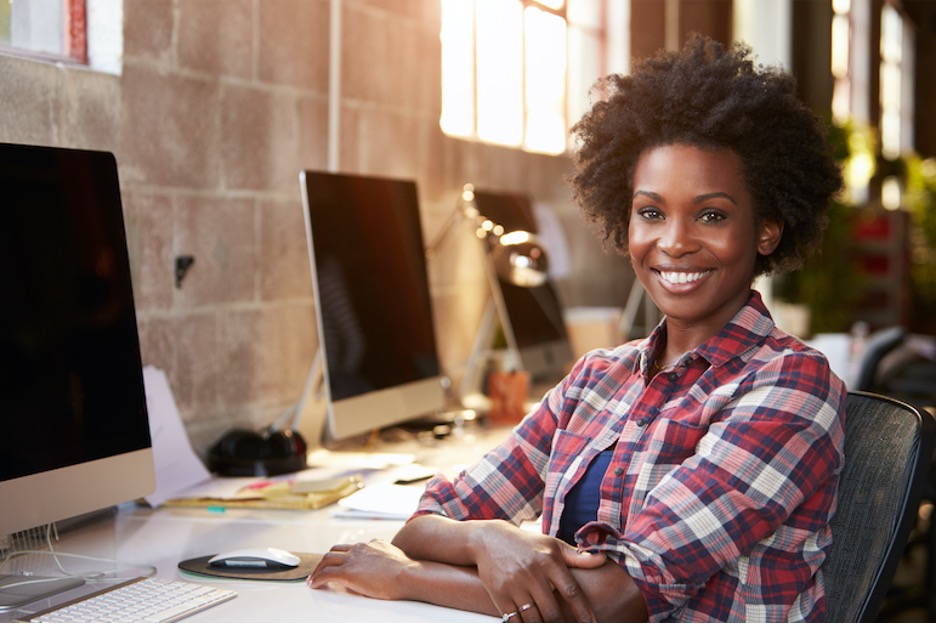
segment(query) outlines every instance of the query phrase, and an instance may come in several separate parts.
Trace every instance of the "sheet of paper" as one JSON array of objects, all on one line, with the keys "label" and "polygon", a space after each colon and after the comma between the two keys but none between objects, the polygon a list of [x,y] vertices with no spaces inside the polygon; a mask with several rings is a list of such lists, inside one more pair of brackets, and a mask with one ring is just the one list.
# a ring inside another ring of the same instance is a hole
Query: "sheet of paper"
[{"label": "sheet of paper", "polygon": [[425,487],[410,485],[400,485],[389,483],[381,483],[368,486],[338,501],[339,508],[333,512],[335,516],[381,519],[396,519],[405,520],[416,510],[419,499]]},{"label": "sheet of paper", "polygon": [[180,492],[196,484],[206,482],[211,478],[211,474],[193,451],[175,402],[165,372],[149,365],[143,368],[143,374],[156,474],[156,490],[144,500],[155,508],[166,500],[174,497]]},{"label": "sheet of paper", "polygon": [[223,478],[210,479],[180,490],[166,498],[201,498],[234,499],[241,490],[255,485],[259,479],[255,477],[227,477]]}]

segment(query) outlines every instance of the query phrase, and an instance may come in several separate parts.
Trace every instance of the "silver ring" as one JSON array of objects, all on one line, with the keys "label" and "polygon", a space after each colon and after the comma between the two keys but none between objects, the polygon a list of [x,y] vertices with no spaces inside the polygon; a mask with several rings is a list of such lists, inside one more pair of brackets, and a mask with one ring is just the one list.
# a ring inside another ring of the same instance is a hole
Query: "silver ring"
[{"label": "silver ring", "polygon": [[503,614],[501,622],[504,623],[508,622],[509,620],[523,612],[524,612],[532,608],[532,603],[525,603],[516,611],[510,612],[506,612]]}]

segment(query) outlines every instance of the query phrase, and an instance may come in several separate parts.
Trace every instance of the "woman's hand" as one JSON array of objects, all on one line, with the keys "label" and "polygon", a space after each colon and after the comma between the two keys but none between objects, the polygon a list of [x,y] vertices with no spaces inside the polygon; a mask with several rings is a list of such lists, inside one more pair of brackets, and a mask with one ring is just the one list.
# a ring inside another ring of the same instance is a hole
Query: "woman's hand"
[{"label": "woman's hand", "polygon": [[486,521],[476,525],[469,547],[474,554],[479,577],[499,611],[504,614],[516,614],[509,620],[516,622],[563,621],[570,616],[579,622],[595,621],[595,614],[584,593],[568,568],[597,568],[605,563],[605,555],[580,552],[556,538],[529,532],[503,521]]},{"label": "woman's hand", "polygon": [[[338,544],[326,553],[307,580],[309,587],[316,589],[332,586],[372,598],[390,600],[416,600],[453,608],[500,616],[509,615],[508,622],[567,621],[596,621],[595,612],[582,588],[586,587],[608,621],[645,621],[646,611],[642,597],[629,576],[617,565],[607,561],[605,555],[583,553],[557,539],[525,531],[503,521],[471,521],[457,524],[457,530],[467,529],[469,549],[464,552],[464,562],[451,563],[414,559],[397,546],[381,540],[352,545]],[[582,587],[576,582],[575,575],[583,581],[596,574]],[[470,555],[478,564],[467,562]]]},{"label": "woman's hand", "polygon": [[417,564],[405,555],[400,549],[383,540],[373,540],[367,543],[334,545],[323,557],[306,582],[309,587],[316,589],[329,585],[336,585],[355,593],[379,599],[396,600],[409,598],[404,593],[404,584],[397,582],[405,567]]}]

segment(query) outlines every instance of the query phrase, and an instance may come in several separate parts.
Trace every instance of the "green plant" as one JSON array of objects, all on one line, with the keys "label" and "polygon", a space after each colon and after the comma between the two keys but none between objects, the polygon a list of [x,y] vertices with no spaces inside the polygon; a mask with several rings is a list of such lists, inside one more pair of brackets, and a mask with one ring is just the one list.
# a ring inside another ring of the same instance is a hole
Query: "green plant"
[{"label": "green plant", "polygon": [[913,308],[915,315],[913,319],[914,329],[923,333],[936,333],[936,159],[923,160],[916,156],[906,157],[906,191],[904,203],[912,218],[911,237],[911,265],[914,301]]},{"label": "green plant", "polygon": [[852,225],[857,211],[855,206],[836,200],[829,208],[829,224],[824,234],[822,247],[807,260],[801,269],[778,276],[774,282],[774,293],[778,298],[788,302],[806,304],[810,310],[810,333],[848,332],[854,320],[853,311],[862,295],[863,277],[850,248]]},{"label": "green plant", "polygon": [[[830,204],[828,215],[829,222],[824,234],[821,247],[806,261],[801,269],[776,276],[774,280],[773,291],[777,298],[787,302],[807,305],[810,311],[810,333],[839,332],[848,332],[854,320],[853,313],[856,305],[862,296],[863,278],[851,248],[851,237],[853,225],[859,210],[849,199],[846,192]],[[853,154],[866,137],[849,124],[844,126],[829,124],[829,137],[835,157],[841,162],[846,173]]]}]

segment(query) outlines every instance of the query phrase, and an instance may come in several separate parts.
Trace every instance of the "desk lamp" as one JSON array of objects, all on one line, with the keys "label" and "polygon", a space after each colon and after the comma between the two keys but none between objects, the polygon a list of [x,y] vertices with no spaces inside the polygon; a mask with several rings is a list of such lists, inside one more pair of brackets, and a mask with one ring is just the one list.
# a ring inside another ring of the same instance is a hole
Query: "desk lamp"
[{"label": "desk lamp", "polygon": [[427,248],[426,253],[428,259],[433,259],[442,243],[447,239],[456,224],[465,219],[475,226],[475,235],[486,243],[491,254],[494,269],[499,276],[512,284],[523,287],[534,287],[544,284],[548,277],[548,259],[545,249],[535,234],[524,230],[517,230],[506,232],[504,227],[481,214],[475,201],[473,184],[464,184],[463,189],[456,202],[456,208],[448,218],[441,231]]},{"label": "desk lamp", "polygon": [[[431,260],[451,233],[455,225],[464,220],[474,226],[474,234],[486,245],[486,265],[490,284],[495,275],[506,282],[522,288],[534,288],[542,285],[548,280],[548,256],[544,247],[536,235],[525,230],[506,231],[504,227],[481,213],[475,200],[474,185],[466,183],[456,201],[456,206],[439,233],[427,248],[427,257]],[[458,396],[452,400],[464,409],[463,399],[475,388],[479,387],[484,355],[489,349],[498,322],[505,325],[505,319],[500,318],[500,310],[489,287],[489,296],[466,364]],[[520,362],[515,344],[507,344],[513,360]],[[452,393],[450,385],[445,391]]]}]

